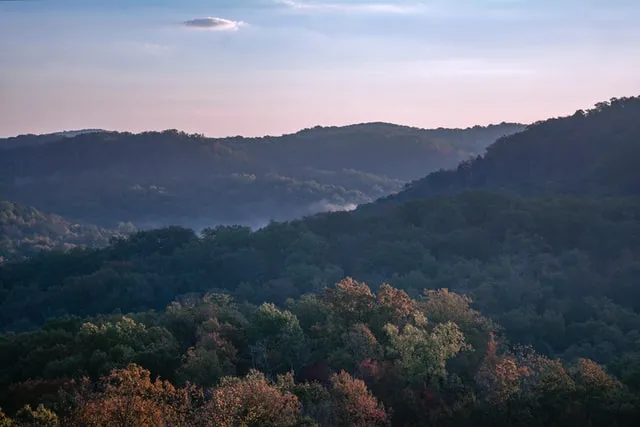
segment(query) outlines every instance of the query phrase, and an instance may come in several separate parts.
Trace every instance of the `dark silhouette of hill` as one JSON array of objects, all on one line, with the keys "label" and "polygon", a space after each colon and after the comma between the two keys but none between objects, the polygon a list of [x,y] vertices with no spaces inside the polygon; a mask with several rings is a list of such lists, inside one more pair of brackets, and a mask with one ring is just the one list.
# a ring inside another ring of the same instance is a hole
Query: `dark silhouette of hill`
[{"label": "dark silhouette of hill", "polygon": [[547,120],[530,125],[525,131],[502,137],[489,147],[484,155],[461,163],[454,170],[440,170],[410,184],[399,194],[388,197],[384,201],[402,201],[458,192],[465,189],[480,189],[496,191],[505,191],[522,195],[565,194],[599,196],[615,196],[640,195],[640,169],[637,165],[640,160],[640,97],[628,97],[600,103],[590,110],[577,112],[571,116]]},{"label": "dark silhouette of hill", "polygon": [[236,137],[214,139],[173,130],[135,134],[112,132],[86,132],[73,137],[45,136],[46,143],[33,143],[33,136],[16,137],[0,157],[0,183],[4,198],[63,216],[73,221],[83,221],[108,226],[130,220],[144,227],[175,224],[198,228],[221,223],[239,223],[258,227],[272,220],[285,220],[321,211],[349,209],[401,189],[404,183],[437,169],[451,166],[481,152],[498,137],[522,130],[522,125],[505,123],[486,127],[426,130],[382,123],[371,123],[342,127],[318,127],[279,137],[248,138]]},{"label": "dark silhouette of hill", "polygon": [[27,134],[14,137],[4,138],[0,138],[0,150],[5,149],[9,149],[44,144],[58,141],[64,138],[69,138],[84,134],[89,134],[94,133],[105,132],[105,130],[99,129],[82,129],[80,130],[70,130],[38,135],[34,134]]}]

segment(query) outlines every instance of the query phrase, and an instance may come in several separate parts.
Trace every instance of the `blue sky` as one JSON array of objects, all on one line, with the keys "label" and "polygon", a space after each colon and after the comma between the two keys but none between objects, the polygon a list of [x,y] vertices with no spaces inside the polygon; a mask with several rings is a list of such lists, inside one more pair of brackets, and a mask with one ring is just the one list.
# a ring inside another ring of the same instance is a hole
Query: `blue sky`
[{"label": "blue sky", "polygon": [[0,136],[92,127],[137,131],[172,128],[214,136],[281,134],[312,126],[384,121],[423,127],[460,127],[504,121],[529,122],[575,111],[611,97],[640,95],[640,0],[269,0],[122,0],[100,1],[74,0],[0,1]]}]

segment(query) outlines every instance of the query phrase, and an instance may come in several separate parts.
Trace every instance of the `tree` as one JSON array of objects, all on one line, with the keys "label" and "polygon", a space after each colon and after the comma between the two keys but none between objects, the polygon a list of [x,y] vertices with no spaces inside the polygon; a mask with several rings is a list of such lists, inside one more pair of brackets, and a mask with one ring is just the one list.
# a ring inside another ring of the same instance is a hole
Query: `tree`
[{"label": "tree", "polygon": [[476,383],[479,390],[479,396],[484,405],[485,414],[493,423],[507,425],[515,423],[523,423],[547,425],[561,425],[571,419],[569,416],[575,391],[575,383],[560,361],[551,359],[536,352],[530,347],[517,347],[512,351],[507,351],[503,354],[498,354],[497,344],[492,333],[489,342],[488,349],[482,364],[476,376]]},{"label": "tree", "polygon": [[81,388],[84,392],[76,396],[77,408],[73,416],[73,425],[97,427],[153,427],[163,425],[184,426],[195,425],[198,419],[195,404],[202,400],[202,392],[191,386],[181,389],[177,389],[170,383],[161,379],[151,380],[150,372],[136,365],[130,365],[125,369],[116,369],[102,379],[99,392],[92,392],[89,384]]},{"label": "tree", "polygon": [[401,330],[390,323],[384,327],[389,337],[391,348],[397,356],[399,366],[403,371],[407,382],[422,383],[426,385],[436,384],[439,379],[446,377],[446,361],[467,348],[464,336],[453,322],[436,325],[430,332],[425,329],[408,324]]},{"label": "tree", "polygon": [[596,425],[604,425],[612,419],[616,419],[630,409],[628,406],[629,402],[625,387],[617,380],[608,375],[600,365],[588,359],[578,359],[577,364],[572,373],[576,386],[577,397],[581,405],[583,415],[585,424],[590,427]]},{"label": "tree", "polygon": [[270,373],[275,372],[284,372],[297,369],[303,365],[306,358],[304,342],[304,335],[296,317],[292,312],[279,310],[274,304],[265,303],[256,310],[249,326],[249,339],[251,343],[252,361],[254,367],[258,367]]},{"label": "tree", "polygon": [[474,351],[460,353],[449,364],[450,371],[459,375],[467,381],[471,381],[481,362],[486,351],[489,334],[498,330],[498,326],[478,311],[471,307],[472,299],[467,295],[457,293],[445,288],[437,290],[424,290],[422,300],[418,302],[418,307],[431,323],[441,323],[452,322],[456,324],[464,335],[466,341]]},{"label": "tree", "polygon": [[414,300],[409,297],[405,291],[394,288],[388,284],[383,284],[376,294],[376,300],[379,314],[384,320],[384,324],[391,323],[397,326],[402,326],[409,322],[416,313],[417,306]]},{"label": "tree", "polygon": [[334,405],[335,417],[336,425],[342,427],[364,427],[387,426],[390,421],[385,409],[369,391],[362,380],[352,378],[347,372],[341,371],[340,373],[332,375],[330,380],[331,384],[331,394]]},{"label": "tree", "polygon": [[375,304],[375,296],[367,285],[356,281],[351,278],[345,278],[333,288],[325,288],[323,298],[329,305],[336,320],[344,324],[349,325],[361,322],[366,323]]},{"label": "tree", "polygon": [[[54,412],[44,407],[44,405],[38,405],[35,410],[28,405],[27,405],[17,412],[12,423],[17,427],[58,427],[60,424],[58,417]],[[2,425],[1,414],[0,416],[0,426]]]},{"label": "tree", "polygon": [[300,416],[301,406],[297,397],[290,392],[280,390],[274,385],[270,383],[262,373],[252,370],[245,378],[230,377],[224,378],[218,387],[212,391],[212,397],[206,408],[206,416],[212,426],[221,427],[283,427],[296,425]]},{"label": "tree", "polygon": [[361,324],[355,324],[342,334],[340,345],[329,353],[329,360],[332,367],[353,371],[359,363],[365,360],[376,360],[382,356],[382,348],[376,338],[367,325]]},{"label": "tree", "polygon": [[235,374],[235,364],[237,361],[237,351],[233,344],[221,336],[225,332],[216,318],[204,322],[199,328],[198,335],[198,340],[195,346],[189,348],[182,364],[178,371],[178,377],[183,381],[188,381],[196,384],[202,387],[208,387],[216,384],[219,379],[226,376]]}]

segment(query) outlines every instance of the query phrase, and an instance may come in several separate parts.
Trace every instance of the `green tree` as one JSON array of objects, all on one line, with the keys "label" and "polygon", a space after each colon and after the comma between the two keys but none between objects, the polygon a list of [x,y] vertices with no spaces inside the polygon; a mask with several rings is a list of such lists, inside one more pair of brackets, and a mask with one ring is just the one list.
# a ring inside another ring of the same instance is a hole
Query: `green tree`
[{"label": "green tree", "polygon": [[[18,427],[58,427],[60,424],[58,417],[54,412],[46,408],[42,405],[38,405],[34,411],[28,404],[16,413],[13,423]],[[2,422],[0,418],[0,426]]]},{"label": "green tree", "polygon": [[252,317],[248,332],[251,347],[252,361],[254,367],[258,367],[270,373],[283,372],[296,369],[302,366],[306,360],[305,343],[305,338],[296,316],[291,312],[279,309],[273,304],[265,303],[256,310]]},{"label": "green tree", "polygon": [[401,330],[393,324],[387,324],[385,328],[390,340],[391,349],[395,355],[407,381],[428,384],[435,384],[446,376],[446,361],[467,348],[464,336],[454,323],[448,322],[443,324],[438,324],[430,331],[408,324]]}]

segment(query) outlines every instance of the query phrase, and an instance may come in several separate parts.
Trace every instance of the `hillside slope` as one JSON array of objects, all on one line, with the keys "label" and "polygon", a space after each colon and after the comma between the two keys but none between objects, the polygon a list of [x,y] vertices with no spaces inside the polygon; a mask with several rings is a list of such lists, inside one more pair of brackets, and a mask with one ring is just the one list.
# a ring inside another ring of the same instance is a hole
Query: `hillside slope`
[{"label": "hillside slope", "polygon": [[486,193],[472,192],[391,206],[387,212],[372,215],[355,212],[327,213],[288,223],[275,223],[255,232],[243,227],[222,227],[206,231],[202,237],[179,227],[142,232],[100,250],[57,255],[43,254],[26,263],[6,264],[0,268],[0,329],[14,330],[36,326],[48,318],[68,314],[87,316],[115,311],[134,312],[162,308],[181,295],[219,290],[233,295],[242,301],[283,303],[288,298],[319,291],[348,275],[376,286],[385,281],[416,296],[426,289],[446,288],[473,296],[478,309],[504,325],[508,337],[523,344],[533,344],[544,352],[571,357],[586,356],[605,363],[621,353],[638,350],[636,337],[640,332],[640,294],[636,285],[640,266],[640,199],[519,198]]},{"label": "hillside slope", "polygon": [[444,129],[426,130],[380,123],[371,123],[344,127],[315,128],[280,137],[215,139],[173,131],[136,134],[107,132],[89,133],[45,143],[4,150],[0,159],[0,184],[6,198],[75,220],[110,226],[122,221],[131,221],[142,226],[177,224],[197,228],[223,223],[239,223],[259,227],[272,219],[279,220],[289,219],[320,211],[352,208],[400,189],[404,183],[439,168],[448,167],[481,152],[498,137],[522,130],[522,125],[509,124],[463,129]]},{"label": "hillside slope", "polygon": [[42,250],[67,250],[75,247],[96,246],[104,246],[115,233],[98,227],[68,222],[60,216],[43,213],[34,208],[19,205],[6,201],[0,201],[0,261],[22,259],[33,255]]},{"label": "hillside slope", "polygon": [[[343,425],[414,426],[518,425],[635,426],[640,408],[640,197],[602,197],[607,191],[581,189],[582,196],[568,195],[568,188],[554,189],[554,196],[539,196],[519,180],[508,189],[526,196],[454,186],[449,195],[418,195],[402,203],[379,203],[368,205],[378,208],[320,214],[293,221],[270,224],[258,230],[240,226],[222,226],[198,232],[176,226],[139,232],[98,249],[40,253],[26,261],[0,264],[0,405],[23,419],[32,409],[16,412],[24,404],[50,403],[54,408],[68,408],[68,396],[80,396],[72,402],[97,402],[107,410],[90,414],[114,413],[112,402],[122,402],[121,396],[156,396],[148,391],[170,391],[149,403],[170,402],[183,414],[211,415],[201,409],[222,407],[248,414],[237,400],[246,394],[246,402],[274,402],[274,396],[300,397],[309,413],[323,415],[324,425],[341,425],[325,411],[346,400],[370,409],[370,416]],[[625,150],[630,123],[613,127],[608,118],[600,124],[611,136],[576,138],[571,146],[576,153],[589,152],[592,140],[616,139]],[[578,156],[564,174],[548,169],[556,183],[577,183],[592,166],[593,156]],[[603,163],[600,182],[614,182],[629,160],[617,154]],[[149,381],[156,375],[172,382],[217,388],[204,394],[191,388],[175,395],[173,386]],[[74,395],[70,377],[104,381]],[[555,126],[535,145],[566,138],[567,130]],[[571,130],[578,135],[595,131],[589,121],[579,120]],[[518,144],[498,145],[496,149],[518,151]],[[287,423],[266,421],[262,424],[295,425],[295,415]],[[202,404],[202,396],[216,396],[214,404]],[[281,415],[281,406],[259,413]],[[342,390],[359,391],[352,400]],[[529,176],[513,170],[511,177]],[[539,182],[539,171],[530,175]]]},{"label": "hillside slope", "polygon": [[389,201],[403,201],[443,194],[450,194],[466,189],[478,189],[506,191],[522,195],[559,194],[611,196],[640,195],[640,168],[636,167],[640,159],[640,97],[614,99],[597,104],[592,110],[577,112],[571,116],[547,120],[529,126],[525,131],[501,138],[486,149],[486,154],[469,161],[462,162],[456,169],[435,172],[410,184],[404,191],[384,200]]}]

